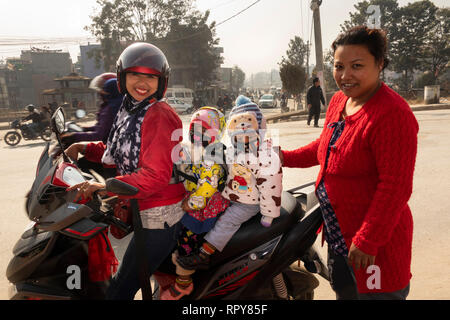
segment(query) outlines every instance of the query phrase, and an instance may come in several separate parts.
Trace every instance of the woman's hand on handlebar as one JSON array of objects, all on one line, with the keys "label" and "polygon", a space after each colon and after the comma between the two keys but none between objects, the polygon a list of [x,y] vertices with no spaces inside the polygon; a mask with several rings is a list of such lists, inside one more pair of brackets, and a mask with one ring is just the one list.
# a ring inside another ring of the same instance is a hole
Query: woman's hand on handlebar
[{"label": "woman's hand on handlebar", "polygon": [[77,161],[78,159],[78,155],[80,154],[84,154],[85,149],[87,144],[85,143],[77,143],[73,144],[65,150],[66,155],[71,159],[74,161]]},{"label": "woman's hand on handlebar", "polygon": [[88,181],[86,181],[72,186],[66,189],[66,191],[78,190],[77,191],[77,193],[73,201],[74,202],[78,201],[81,197],[84,197],[84,199],[91,199],[94,193],[94,192],[98,191],[99,196],[103,196],[107,194],[106,190],[105,192],[106,185],[98,182]]}]

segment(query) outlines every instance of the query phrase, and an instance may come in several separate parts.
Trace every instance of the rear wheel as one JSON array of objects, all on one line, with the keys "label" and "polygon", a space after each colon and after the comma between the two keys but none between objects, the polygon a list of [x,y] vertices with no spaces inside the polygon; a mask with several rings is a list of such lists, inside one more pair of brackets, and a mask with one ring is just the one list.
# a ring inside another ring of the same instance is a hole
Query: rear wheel
[{"label": "rear wheel", "polygon": [[[320,283],[314,275],[302,268],[300,269],[290,267],[282,271],[283,279],[287,290],[288,300],[314,300],[314,290]],[[251,299],[268,300],[284,300],[278,296],[274,283],[274,279],[259,289]]]},{"label": "rear wheel", "polygon": [[313,274],[302,268],[289,268],[282,271],[283,275],[289,295],[295,300],[313,300],[314,296],[314,289],[319,285],[319,281]]},{"label": "rear wheel", "polygon": [[22,137],[21,136],[20,134],[14,131],[9,131],[11,132],[7,132],[4,138],[5,141],[8,145],[13,146],[17,145],[20,141]]}]

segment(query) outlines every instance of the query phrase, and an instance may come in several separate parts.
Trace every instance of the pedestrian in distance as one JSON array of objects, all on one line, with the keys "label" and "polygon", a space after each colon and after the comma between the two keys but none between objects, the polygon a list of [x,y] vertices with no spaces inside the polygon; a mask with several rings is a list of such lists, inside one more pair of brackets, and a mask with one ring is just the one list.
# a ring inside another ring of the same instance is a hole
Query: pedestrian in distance
[{"label": "pedestrian in distance", "polygon": [[317,77],[313,79],[313,85],[308,89],[307,94],[308,116],[307,125],[309,126],[313,117],[314,119],[314,127],[319,127],[318,124],[321,108],[321,101],[325,106],[325,101],[322,90],[320,86],[320,81]]},{"label": "pedestrian in distance", "polygon": [[218,109],[223,113],[224,113],[224,100],[220,94],[216,103]]},{"label": "pedestrian in distance", "polygon": [[[106,295],[107,300],[132,300],[139,289],[146,274],[152,275],[164,260],[172,252],[176,245],[176,239],[181,226],[179,222],[184,214],[181,204],[185,194],[185,188],[173,175],[174,164],[172,158],[172,150],[182,141],[182,136],[178,139],[173,139],[174,132],[182,132],[182,122],[174,110],[166,103],[162,101],[168,85],[169,65],[163,52],[154,45],[140,42],[128,46],[122,53],[117,62],[117,77],[120,91],[124,96],[124,100],[113,125],[107,143],[73,144],[67,151],[67,155],[76,160],[79,152],[83,153],[88,160],[116,166],[118,174],[115,178],[140,189],[136,195],[127,197],[119,196],[123,199],[137,199],[139,214],[142,225],[142,242],[136,240],[136,229],[129,243],[118,271],[112,280]],[[77,197],[82,196],[89,199],[95,191],[100,191],[106,187],[103,183],[93,182],[85,182],[72,186],[70,190],[78,190]],[[145,250],[145,255],[138,249],[141,244]],[[148,271],[140,267],[146,264]]]},{"label": "pedestrian in distance", "polygon": [[324,219],[322,233],[328,244],[328,261],[332,287],[338,299],[406,299],[409,292],[409,284],[411,277],[411,268],[413,221],[408,203],[413,187],[413,178],[417,149],[418,124],[407,102],[380,80],[380,73],[388,65],[386,36],[383,30],[357,26],[339,35],[332,45],[334,56],[334,78],[340,90],[331,99],[322,132],[319,138],[308,145],[292,151],[282,151],[283,166],[301,168],[320,165],[320,171],[316,181],[316,192]]}]

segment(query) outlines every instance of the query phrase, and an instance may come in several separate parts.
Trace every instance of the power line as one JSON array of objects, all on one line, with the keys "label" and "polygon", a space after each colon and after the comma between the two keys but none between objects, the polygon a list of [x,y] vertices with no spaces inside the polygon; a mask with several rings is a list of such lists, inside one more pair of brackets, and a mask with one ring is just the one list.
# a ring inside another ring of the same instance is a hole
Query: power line
[{"label": "power line", "polygon": [[244,12],[262,0],[258,0],[256,1],[244,9],[240,11],[232,16],[222,21],[217,24],[216,23],[216,27],[228,21]]},{"label": "power line", "polygon": [[[212,29],[214,29],[228,21],[244,12],[262,0],[257,0],[247,7],[238,12],[232,16],[216,24]],[[205,32],[209,31],[209,28],[208,30],[200,31],[198,32],[185,37],[183,37],[176,39],[171,39],[165,40],[171,42],[172,42],[184,40],[192,38]]]}]

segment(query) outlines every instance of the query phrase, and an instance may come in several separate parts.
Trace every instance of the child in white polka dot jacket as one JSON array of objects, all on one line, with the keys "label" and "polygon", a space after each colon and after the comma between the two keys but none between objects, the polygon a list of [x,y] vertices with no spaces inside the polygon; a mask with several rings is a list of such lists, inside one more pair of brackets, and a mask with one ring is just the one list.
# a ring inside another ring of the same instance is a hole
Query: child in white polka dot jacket
[{"label": "child in white polka dot jacket", "polygon": [[228,121],[228,132],[232,145],[226,149],[227,157],[228,174],[226,186],[222,194],[227,199],[231,200],[231,206],[221,215],[212,229],[206,234],[204,243],[198,252],[177,259],[178,263],[185,269],[204,269],[208,268],[210,257],[216,250],[222,251],[225,246],[242,224],[260,212],[262,216],[261,223],[264,227],[270,227],[272,220],[280,215],[282,186],[282,171],[281,164],[278,154],[273,150],[272,141],[264,139],[266,128],[266,121],[259,107],[248,98],[243,96],[238,96],[235,107],[231,110]]}]

